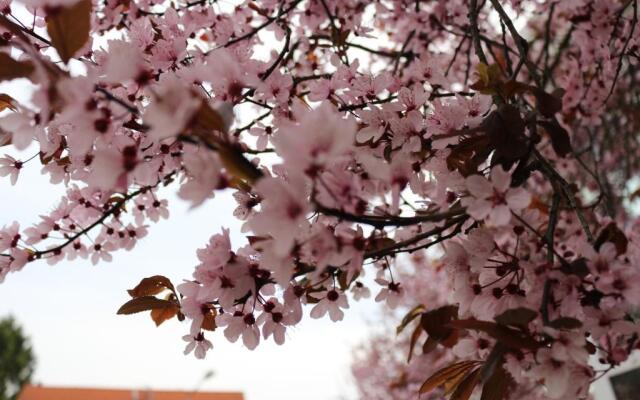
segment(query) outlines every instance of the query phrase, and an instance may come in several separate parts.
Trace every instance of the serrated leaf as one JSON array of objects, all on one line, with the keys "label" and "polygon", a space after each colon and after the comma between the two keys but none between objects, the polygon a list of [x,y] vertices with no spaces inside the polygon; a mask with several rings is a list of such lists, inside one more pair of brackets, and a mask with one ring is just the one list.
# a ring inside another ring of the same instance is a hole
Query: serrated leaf
[{"label": "serrated leaf", "polygon": [[47,30],[53,46],[65,64],[86,44],[89,38],[91,27],[91,22],[92,4],[91,0],[81,0],[76,3],[65,7],[55,7],[50,10],[46,17],[47,25]]},{"label": "serrated leaf", "polygon": [[122,315],[127,315],[147,311],[175,306],[175,303],[170,301],[166,300],[159,299],[153,296],[145,296],[132,299],[121,306],[117,313],[117,314]]},{"label": "serrated leaf", "polygon": [[173,292],[175,292],[174,286],[168,278],[164,276],[160,275],[149,277],[142,279],[138,285],[134,288],[128,291],[129,295],[134,298],[146,296],[150,296],[158,294],[165,290],[170,290]]},{"label": "serrated leaf", "polygon": [[29,61],[19,61],[15,60],[5,53],[0,52],[0,82],[4,81],[11,80],[18,78],[26,78],[30,76],[34,69],[33,64]]}]

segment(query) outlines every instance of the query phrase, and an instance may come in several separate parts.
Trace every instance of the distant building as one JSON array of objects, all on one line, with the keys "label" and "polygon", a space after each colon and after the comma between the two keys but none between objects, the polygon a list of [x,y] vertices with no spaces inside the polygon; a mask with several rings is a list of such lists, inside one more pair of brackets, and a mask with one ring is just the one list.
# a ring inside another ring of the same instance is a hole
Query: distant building
[{"label": "distant building", "polygon": [[26,386],[21,393],[17,400],[244,400],[242,393],[236,392],[210,392],[168,391],[119,389],[76,388],[36,386]]}]

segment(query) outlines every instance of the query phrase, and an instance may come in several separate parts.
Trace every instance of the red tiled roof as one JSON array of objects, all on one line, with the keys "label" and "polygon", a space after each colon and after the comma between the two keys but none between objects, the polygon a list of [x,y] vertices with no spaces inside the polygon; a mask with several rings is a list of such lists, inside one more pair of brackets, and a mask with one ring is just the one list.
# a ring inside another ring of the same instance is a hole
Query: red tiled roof
[{"label": "red tiled roof", "polygon": [[49,387],[38,386],[26,386],[21,393],[17,400],[243,400],[243,393],[235,392],[200,392],[196,393],[185,391],[163,391],[141,390],[121,389],[75,388]]}]

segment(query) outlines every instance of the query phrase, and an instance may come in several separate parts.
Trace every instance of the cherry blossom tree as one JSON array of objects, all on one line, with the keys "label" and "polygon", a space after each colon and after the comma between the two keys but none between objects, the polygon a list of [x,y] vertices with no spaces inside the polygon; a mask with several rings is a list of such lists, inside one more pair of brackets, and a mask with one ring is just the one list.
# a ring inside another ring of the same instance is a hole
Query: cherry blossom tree
[{"label": "cherry blossom tree", "polygon": [[[40,168],[53,184],[66,186],[66,194],[38,224],[26,227],[15,221],[0,230],[0,280],[32,263],[70,260],[111,261],[119,249],[132,250],[156,221],[169,217],[169,205],[158,189],[169,186],[196,208],[222,191],[232,191],[247,240],[240,249],[232,247],[228,230],[217,231],[197,252],[199,263],[185,281],[175,284],[163,276],[145,277],[131,291],[119,314],[149,311],[156,325],[173,318],[187,322],[185,351],[203,359],[215,346],[214,331],[251,349],[268,339],[284,345],[287,330],[309,316],[340,321],[354,301],[370,298],[391,309],[387,317],[397,323],[402,349],[392,346],[393,337],[374,339],[368,368],[355,369],[362,389],[371,399],[447,395],[454,399],[586,399],[590,383],[628,358],[640,343],[635,311],[640,303],[640,225],[634,211],[639,163],[638,0],[489,1],[465,0],[256,0],[252,1],[76,0],[0,0],[0,81],[21,79],[33,89],[30,101],[21,105],[8,93],[0,94],[0,144],[22,152],[0,157],[0,175],[18,185],[24,168]],[[370,377],[388,375],[392,386],[374,386]],[[409,268],[395,262],[409,256]]]}]

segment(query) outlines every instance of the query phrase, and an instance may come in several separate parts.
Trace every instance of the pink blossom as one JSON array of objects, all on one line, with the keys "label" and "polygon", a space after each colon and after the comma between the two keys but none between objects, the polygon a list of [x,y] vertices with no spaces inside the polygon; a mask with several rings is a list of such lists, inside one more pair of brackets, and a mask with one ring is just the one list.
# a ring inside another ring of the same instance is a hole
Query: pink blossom
[{"label": "pink blossom", "polygon": [[256,320],[253,313],[244,314],[240,311],[237,311],[232,314],[226,313],[219,316],[215,319],[219,327],[225,327],[224,334],[227,339],[232,342],[236,342],[241,335],[243,343],[248,349],[252,350],[256,348],[260,340],[260,334]]},{"label": "pink blossom", "polygon": [[247,224],[257,235],[268,235],[274,238],[275,251],[281,256],[289,251],[294,243],[295,239],[307,223],[305,216],[309,208],[302,200],[300,193],[304,193],[303,181],[299,178],[294,178],[289,182],[276,178],[262,178],[255,187],[262,199],[261,208]]},{"label": "pink blossom", "polygon": [[375,298],[375,302],[380,302],[385,301],[387,305],[392,309],[396,308],[398,306],[400,298],[402,297],[404,291],[401,285],[398,283],[381,278],[377,278],[375,282],[382,286],[382,288]]},{"label": "pink blossom", "polygon": [[510,188],[511,175],[500,167],[494,167],[491,171],[490,181],[480,175],[473,175],[466,178],[466,185],[471,197],[467,197],[463,199],[463,203],[467,208],[468,213],[477,220],[482,220],[486,218],[489,224],[495,226],[501,226],[507,224],[511,218],[511,212],[519,212],[528,206],[531,200],[530,194],[524,188]]},{"label": "pink blossom", "polygon": [[183,336],[183,340],[187,343],[183,354],[187,355],[193,351],[196,358],[200,359],[204,359],[206,355],[206,352],[213,348],[213,346],[211,342],[205,338],[203,333],[199,331],[199,333],[195,335],[187,335]]},{"label": "pink blossom", "polygon": [[346,296],[342,293],[334,289],[333,289],[326,292],[325,296],[312,308],[310,315],[313,318],[321,318],[327,313],[329,313],[330,319],[335,322],[342,320],[344,316],[342,309],[348,309],[349,305]]},{"label": "pink blossom", "polygon": [[15,159],[9,155],[5,155],[5,157],[0,159],[0,177],[9,176],[11,184],[16,185],[20,172],[24,165],[22,161]]},{"label": "pink blossom", "polygon": [[[354,142],[356,125],[350,120],[342,118],[328,102],[324,102],[321,106],[302,115],[298,124],[288,126],[280,129],[274,137],[274,143],[276,148],[286,162],[295,168],[313,175],[314,168],[321,168],[329,162],[334,162],[336,158],[345,154]],[[300,134],[305,131],[308,134]]]}]

